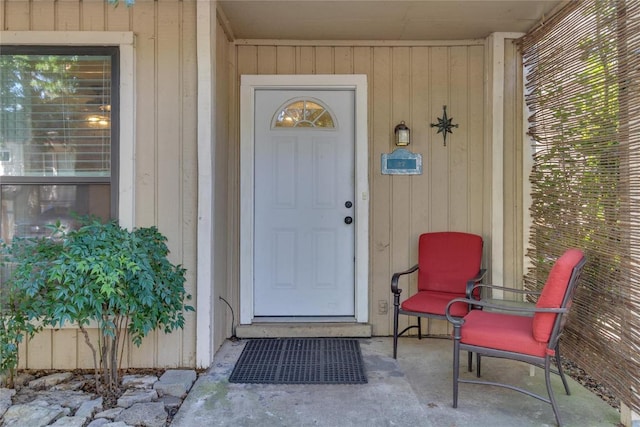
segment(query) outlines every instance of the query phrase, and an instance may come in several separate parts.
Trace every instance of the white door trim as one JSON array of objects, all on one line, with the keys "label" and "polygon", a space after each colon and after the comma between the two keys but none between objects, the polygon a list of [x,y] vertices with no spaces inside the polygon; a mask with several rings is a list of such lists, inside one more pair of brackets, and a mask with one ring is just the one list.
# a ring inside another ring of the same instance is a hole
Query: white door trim
[{"label": "white door trim", "polygon": [[330,89],[355,90],[355,192],[356,197],[355,210],[355,322],[367,324],[369,307],[368,296],[369,212],[368,163],[367,110],[367,82],[366,75],[242,75],[240,95],[240,264],[240,324],[251,324],[253,320],[254,295],[253,290],[254,216],[254,143],[255,91],[262,89]]}]

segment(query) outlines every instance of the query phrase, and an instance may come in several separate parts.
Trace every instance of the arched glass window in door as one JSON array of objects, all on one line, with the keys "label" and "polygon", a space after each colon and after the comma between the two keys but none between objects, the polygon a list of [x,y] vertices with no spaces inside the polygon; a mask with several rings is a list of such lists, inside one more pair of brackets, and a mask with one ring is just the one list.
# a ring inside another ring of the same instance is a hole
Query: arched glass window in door
[{"label": "arched glass window in door", "polygon": [[272,127],[277,128],[291,128],[302,127],[315,128],[334,129],[336,126],[336,122],[330,111],[319,100],[305,99],[298,99],[293,101],[289,101],[282,107],[278,111],[275,115],[273,120]]}]

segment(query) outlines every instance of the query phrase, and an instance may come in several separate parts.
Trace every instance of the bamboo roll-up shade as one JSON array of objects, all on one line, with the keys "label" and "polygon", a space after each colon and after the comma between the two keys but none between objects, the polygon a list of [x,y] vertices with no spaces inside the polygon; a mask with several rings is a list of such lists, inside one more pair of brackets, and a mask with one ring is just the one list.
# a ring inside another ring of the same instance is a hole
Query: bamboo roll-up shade
[{"label": "bamboo roll-up shade", "polygon": [[532,184],[532,227],[530,231],[530,251],[532,268],[525,277],[525,286],[530,289],[541,289],[554,261],[568,248],[576,247],[585,251],[587,262],[562,341],[563,354],[615,393],[616,397],[640,413],[640,250],[640,1],[588,0],[571,3],[548,21],[519,40],[525,71],[526,90],[525,99],[530,110],[529,133],[533,141],[534,163],[530,177]]}]

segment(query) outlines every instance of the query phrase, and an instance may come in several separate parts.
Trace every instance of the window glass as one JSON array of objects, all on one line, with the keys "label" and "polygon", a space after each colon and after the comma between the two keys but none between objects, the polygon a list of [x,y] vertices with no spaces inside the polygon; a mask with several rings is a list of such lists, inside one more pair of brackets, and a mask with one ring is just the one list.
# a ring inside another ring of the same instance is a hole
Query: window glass
[{"label": "window glass", "polygon": [[0,61],[0,207],[1,213],[0,236],[6,243],[16,236],[26,237],[43,235],[47,224],[58,221],[73,227],[73,215],[92,214],[106,219],[117,216],[117,167],[115,154],[117,146],[117,115],[118,61],[117,48],[45,47],[3,46]]},{"label": "window glass", "polygon": [[70,229],[76,226],[75,215],[94,214],[106,219],[110,217],[110,189],[108,184],[80,184],[68,185],[64,184],[44,185],[6,185],[2,184],[2,233],[0,237],[3,241],[9,242],[15,237],[45,237],[51,234],[51,230],[46,227],[60,221],[61,225]]},{"label": "window glass", "polygon": [[0,63],[1,77],[0,115],[0,142],[3,161],[0,162],[0,176],[109,176],[111,159],[110,141],[111,123],[111,57],[106,55],[10,55],[2,54]]},{"label": "window glass", "polygon": [[335,128],[335,122],[330,112],[318,102],[310,100],[299,100],[290,103],[279,110],[274,119],[274,127],[292,128],[297,127],[324,128]]}]

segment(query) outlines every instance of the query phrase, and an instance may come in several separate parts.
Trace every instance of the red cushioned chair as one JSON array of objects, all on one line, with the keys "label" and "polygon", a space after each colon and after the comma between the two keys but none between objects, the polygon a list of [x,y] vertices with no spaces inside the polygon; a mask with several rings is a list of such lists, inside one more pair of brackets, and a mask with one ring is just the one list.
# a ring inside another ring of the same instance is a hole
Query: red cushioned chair
[{"label": "red cushioned chair", "polygon": [[[561,335],[579,278],[586,260],[581,250],[569,249],[556,261],[534,307],[517,307],[465,298],[453,300],[447,308],[447,317],[454,327],[453,384],[453,408],[457,407],[459,383],[495,385],[518,391],[552,405],[557,424],[561,426],[561,420],[551,385],[550,372],[560,374],[566,393],[571,394],[560,363],[559,339]],[[461,349],[477,354],[477,376],[480,377],[481,355],[517,360],[544,368],[548,398],[509,384],[459,378],[459,355]],[[460,320],[455,305],[460,303],[472,303],[483,310],[473,310]],[[531,294],[525,291],[489,285],[479,285],[479,287],[495,288],[513,292]],[[557,369],[552,370],[551,357],[555,358]]]},{"label": "red cushioned chair", "polygon": [[[434,232],[420,235],[418,250],[418,264],[405,271],[394,273],[391,282],[391,290],[394,296],[394,324],[393,357],[397,358],[397,338],[412,328],[418,328],[418,337],[421,338],[421,318],[446,319],[445,310],[451,299],[462,297],[471,297],[471,290],[482,281],[486,271],[480,268],[482,257],[483,240],[479,235],[459,232]],[[400,296],[402,292],[398,285],[400,277],[417,271],[417,292],[400,304]],[[417,325],[410,325],[398,334],[398,314],[417,316]],[[451,315],[461,318],[469,312],[469,304],[461,303],[452,306]],[[469,354],[469,362],[471,365],[471,354]]]}]

